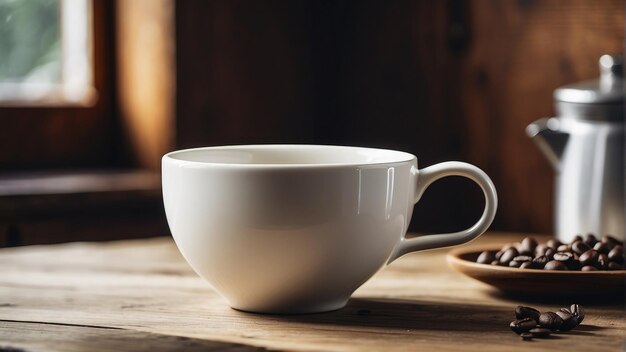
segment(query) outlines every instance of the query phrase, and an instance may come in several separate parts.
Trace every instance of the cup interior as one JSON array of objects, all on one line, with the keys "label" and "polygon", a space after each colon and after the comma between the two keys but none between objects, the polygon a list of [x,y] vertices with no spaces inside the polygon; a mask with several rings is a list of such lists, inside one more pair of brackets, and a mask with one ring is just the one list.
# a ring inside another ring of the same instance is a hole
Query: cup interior
[{"label": "cup interior", "polygon": [[341,146],[303,145],[243,145],[241,146],[211,147],[182,150],[169,153],[165,156],[178,161],[211,164],[256,165],[296,165],[300,166],[309,165],[365,165],[406,162],[415,158],[413,155],[405,152],[383,149]]}]

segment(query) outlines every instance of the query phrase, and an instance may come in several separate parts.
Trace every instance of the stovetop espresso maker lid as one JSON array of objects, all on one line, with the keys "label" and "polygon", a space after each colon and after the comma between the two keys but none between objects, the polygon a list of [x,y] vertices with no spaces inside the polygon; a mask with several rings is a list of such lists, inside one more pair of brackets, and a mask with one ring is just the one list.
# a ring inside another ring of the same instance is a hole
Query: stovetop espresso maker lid
[{"label": "stovetop espresso maker lid", "polygon": [[600,75],[599,79],[586,81],[557,88],[554,92],[555,105],[559,117],[599,121],[624,121],[624,109],[625,95],[623,75],[623,66],[622,57],[617,55],[604,55],[599,59]]}]

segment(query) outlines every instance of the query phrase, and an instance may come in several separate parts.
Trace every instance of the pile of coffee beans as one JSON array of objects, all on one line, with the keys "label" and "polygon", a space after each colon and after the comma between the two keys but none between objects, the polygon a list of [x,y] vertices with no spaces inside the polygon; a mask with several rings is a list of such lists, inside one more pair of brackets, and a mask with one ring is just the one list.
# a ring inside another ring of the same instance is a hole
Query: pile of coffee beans
[{"label": "pile of coffee beans", "polygon": [[533,338],[542,338],[549,337],[552,332],[559,331],[567,331],[571,330],[577,326],[584,320],[585,316],[584,310],[579,304],[573,304],[568,308],[562,308],[556,312],[546,312],[542,313],[535,308],[522,306],[517,306],[515,310],[516,320],[510,323],[511,330],[519,335],[523,340],[530,340]]},{"label": "pile of coffee beans", "polygon": [[600,240],[591,233],[583,237],[577,235],[571,243],[565,244],[555,239],[551,239],[545,243],[539,243],[532,237],[526,237],[521,242],[507,244],[499,251],[484,251],[478,256],[477,263],[512,267],[527,269],[561,270],[582,271],[615,270],[624,270],[626,266],[622,242],[610,236],[605,236]]}]

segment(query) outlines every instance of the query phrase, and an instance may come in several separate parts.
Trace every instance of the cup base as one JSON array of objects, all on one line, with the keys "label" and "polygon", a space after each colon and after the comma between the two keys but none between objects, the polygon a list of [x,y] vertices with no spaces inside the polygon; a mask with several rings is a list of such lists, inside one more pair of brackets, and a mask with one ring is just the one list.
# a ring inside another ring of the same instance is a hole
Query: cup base
[{"label": "cup base", "polygon": [[341,309],[347,305],[348,299],[344,300],[329,302],[306,306],[290,307],[269,307],[267,308],[241,305],[231,305],[231,308],[240,311],[249,313],[266,314],[297,315],[295,314],[311,314],[328,312]]}]

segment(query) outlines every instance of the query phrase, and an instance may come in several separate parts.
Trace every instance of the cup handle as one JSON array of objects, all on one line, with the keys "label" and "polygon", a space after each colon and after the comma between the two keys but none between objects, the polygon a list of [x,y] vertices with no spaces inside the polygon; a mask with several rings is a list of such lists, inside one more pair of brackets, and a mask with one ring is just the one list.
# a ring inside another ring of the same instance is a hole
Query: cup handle
[{"label": "cup handle", "polygon": [[486,231],[492,222],[495,216],[497,207],[497,195],[495,187],[493,183],[486,173],[477,167],[468,163],[451,161],[432,165],[417,172],[417,183],[415,193],[414,203],[417,203],[427,188],[436,180],[449,176],[462,176],[470,179],[480,186],[485,196],[485,207],[481,217],[474,225],[467,229],[458,232],[442,234],[427,235],[409,239],[403,237],[398,244],[393,254],[387,263],[390,263],[401,256],[410,252],[457,245],[471,241]]}]

